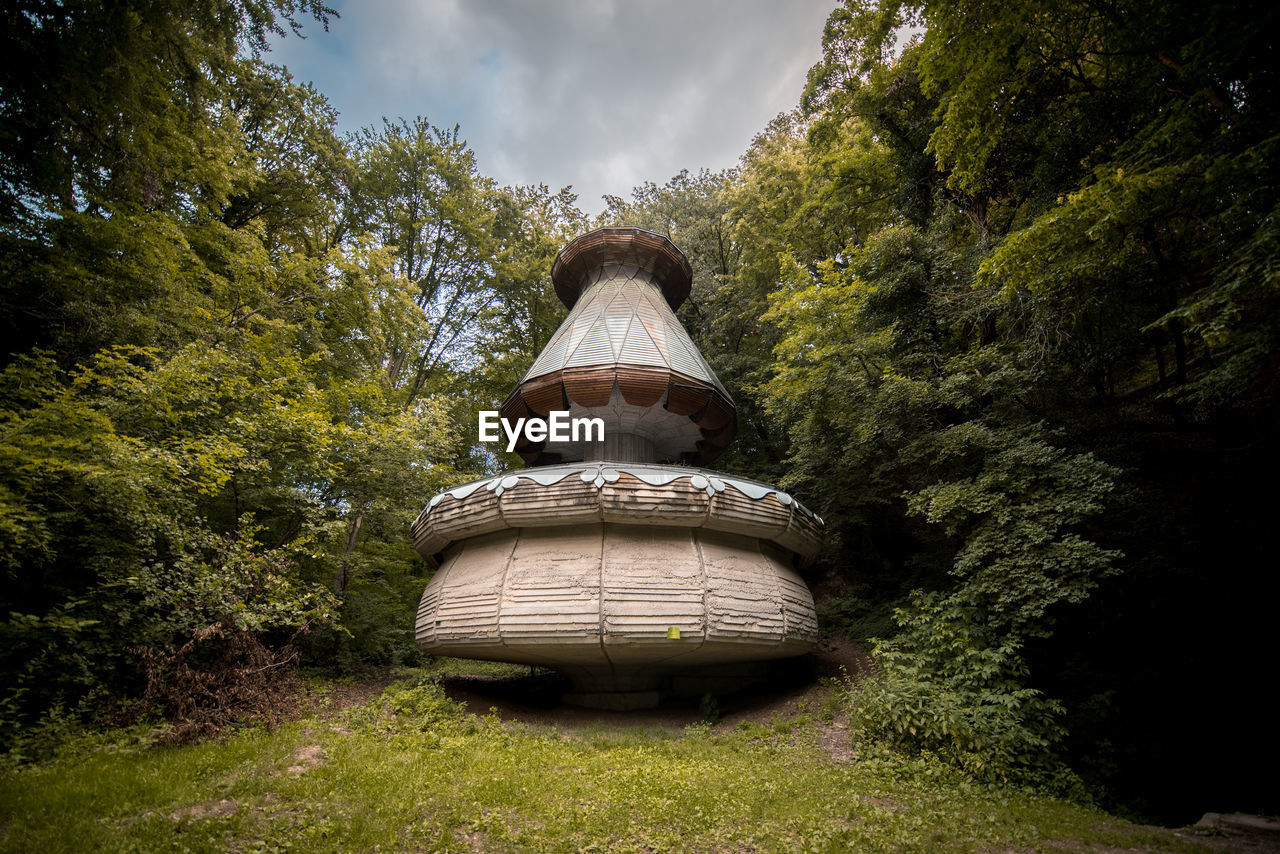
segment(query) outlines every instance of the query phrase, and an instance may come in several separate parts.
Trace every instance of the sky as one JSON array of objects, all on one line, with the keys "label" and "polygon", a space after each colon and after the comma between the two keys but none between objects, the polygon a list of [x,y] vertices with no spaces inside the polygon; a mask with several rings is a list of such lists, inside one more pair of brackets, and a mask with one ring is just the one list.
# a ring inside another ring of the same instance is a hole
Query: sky
[{"label": "sky", "polygon": [[313,82],[339,112],[339,130],[345,133],[389,119],[423,116],[439,127],[461,126],[461,134],[476,154],[479,171],[503,184],[548,184],[553,191],[572,184],[581,209],[592,215],[603,209],[602,193],[628,197],[632,188],[647,180],[662,184],[679,171],[732,167],[769,120],[798,104],[808,69],[820,59],[822,27],[836,0],[460,0],[361,0],[331,3],[341,13],[326,33],[318,22],[306,21],[303,40],[291,35],[275,41],[266,61],[286,66],[299,82]]}]

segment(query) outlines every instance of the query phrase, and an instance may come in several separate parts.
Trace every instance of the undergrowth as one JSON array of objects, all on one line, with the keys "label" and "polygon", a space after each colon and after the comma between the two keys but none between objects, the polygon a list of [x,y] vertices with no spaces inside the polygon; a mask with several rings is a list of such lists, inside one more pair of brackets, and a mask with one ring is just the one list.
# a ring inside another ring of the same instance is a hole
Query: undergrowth
[{"label": "undergrowth", "polygon": [[163,718],[168,724],[159,735],[163,741],[178,743],[221,734],[230,726],[259,719],[273,726],[291,707],[301,685],[294,673],[298,657],[291,646],[269,649],[256,635],[232,625],[216,624],[194,631],[187,643],[175,650],[135,649],[146,675],[146,687],[137,709]]},{"label": "undergrowth", "polygon": [[446,851],[760,851],[764,852],[1046,850],[1063,844],[1194,851],[1194,845],[1164,832],[1126,824],[1099,811],[1007,785],[980,784],[935,757],[905,758],[889,750],[861,748],[847,761],[835,761],[823,741],[848,735],[824,719],[823,708],[788,708],[765,721],[727,717],[717,725],[691,715],[688,729],[601,723],[572,731],[500,721],[496,714],[473,716],[446,695],[430,672],[419,672],[365,704],[331,716],[289,722],[273,733],[257,727],[212,743],[150,747],[133,733],[117,733],[42,762],[0,770],[0,851]]},{"label": "undergrowth", "polygon": [[1062,704],[1026,686],[1028,674],[1015,637],[997,635],[962,606],[926,597],[917,597],[912,608],[897,612],[902,632],[890,640],[874,642],[875,675],[855,683],[846,679],[838,689],[860,747],[893,749],[905,754],[931,756],[979,783],[1032,786],[1080,800],[1089,798],[1084,786],[1061,759],[1060,747],[1065,734]]}]

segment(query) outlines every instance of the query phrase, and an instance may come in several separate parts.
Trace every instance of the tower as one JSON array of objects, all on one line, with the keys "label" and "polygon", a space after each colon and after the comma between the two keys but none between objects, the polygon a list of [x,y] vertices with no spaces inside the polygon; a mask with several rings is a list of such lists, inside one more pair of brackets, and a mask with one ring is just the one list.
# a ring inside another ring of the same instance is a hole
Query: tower
[{"label": "tower", "polygon": [[706,470],[737,431],[734,403],[673,313],[689,293],[693,273],[681,252],[666,237],[637,228],[599,228],[562,248],[551,269],[558,297],[572,310],[500,409],[510,422],[568,412],[570,418],[600,418],[604,438],[520,437],[515,449],[530,466],[456,487],[433,497],[412,527],[416,549],[439,568],[423,593],[415,630],[419,645],[429,653],[550,666],[565,673],[575,685],[569,700],[585,705],[622,708],[655,704],[671,674],[696,668],[793,656],[810,650],[818,638],[813,598],[796,569],[815,556],[821,544],[822,520],[774,486]]}]

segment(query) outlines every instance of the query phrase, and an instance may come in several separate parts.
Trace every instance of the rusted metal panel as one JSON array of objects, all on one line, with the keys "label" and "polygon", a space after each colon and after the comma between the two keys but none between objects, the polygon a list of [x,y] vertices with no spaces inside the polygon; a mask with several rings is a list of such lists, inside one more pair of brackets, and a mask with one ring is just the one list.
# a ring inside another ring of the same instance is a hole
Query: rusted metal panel
[{"label": "rusted metal panel", "polygon": [[531,413],[543,418],[547,418],[551,411],[568,409],[562,380],[559,375],[553,375],[522,386],[521,390],[524,401]]},{"label": "rusted metal panel", "polygon": [[647,407],[658,405],[666,394],[669,382],[669,375],[664,372],[636,368],[618,367],[616,371],[618,389],[626,403],[634,406]]},{"label": "rusted metal panel", "polygon": [[734,419],[735,409],[729,402],[717,395],[710,395],[706,409],[697,417],[696,422],[701,429],[707,431],[703,438],[712,439],[712,434],[717,433],[729,424]]},{"label": "rusted metal panel", "polygon": [[706,407],[710,392],[706,387],[689,385],[672,382],[669,388],[666,408],[671,412],[678,415],[692,416],[700,412]]},{"label": "rusted metal panel", "polygon": [[569,399],[582,407],[600,407],[608,404],[616,381],[615,371],[610,368],[589,368],[584,370],[564,370],[563,375],[564,389]]}]

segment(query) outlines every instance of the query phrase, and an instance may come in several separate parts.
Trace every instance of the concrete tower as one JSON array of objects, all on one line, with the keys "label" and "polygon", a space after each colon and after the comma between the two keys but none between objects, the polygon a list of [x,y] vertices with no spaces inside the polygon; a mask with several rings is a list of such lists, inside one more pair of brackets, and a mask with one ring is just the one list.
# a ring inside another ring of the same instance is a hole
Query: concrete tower
[{"label": "concrete tower", "polygon": [[673,313],[690,292],[691,270],[682,253],[663,236],[637,228],[603,228],[577,238],[560,252],[551,269],[558,296],[572,311],[501,408],[503,418],[546,418],[554,410],[604,421],[604,440],[518,441],[516,449],[531,467],[455,487],[432,498],[413,526],[415,547],[438,570],[424,592],[417,619],[417,640],[426,653],[551,666],[572,679],[575,693],[565,699],[585,705],[626,709],[655,704],[675,674],[802,654],[818,640],[812,595],[795,569],[815,556],[821,544],[821,520],[786,493],[767,485],[702,469],[722,452],[736,433],[735,405]]}]

